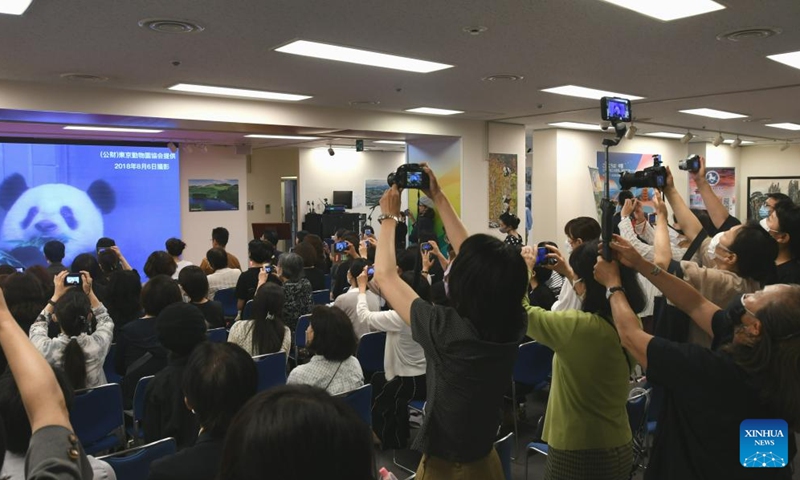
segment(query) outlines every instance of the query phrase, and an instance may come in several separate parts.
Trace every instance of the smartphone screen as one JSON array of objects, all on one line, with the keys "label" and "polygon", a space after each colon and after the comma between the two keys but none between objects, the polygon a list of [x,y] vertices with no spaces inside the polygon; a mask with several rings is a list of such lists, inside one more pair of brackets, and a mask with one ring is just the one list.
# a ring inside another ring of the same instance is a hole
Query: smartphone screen
[{"label": "smartphone screen", "polygon": [[430,244],[426,243],[423,243],[421,246],[422,251],[428,252],[426,251],[431,251],[433,248]]},{"label": "smartphone screen", "polygon": [[78,272],[74,274],[68,274],[65,278],[65,285],[68,286],[80,286],[82,283],[81,276]]},{"label": "smartphone screen", "polygon": [[364,234],[367,235],[373,235],[373,233],[372,229],[368,228],[367,227],[364,231]]},{"label": "smartphone screen", "polygon": [[374,268],[375,267],[369,267],[367,271],[368,276],[373,276],[375,271]]}]

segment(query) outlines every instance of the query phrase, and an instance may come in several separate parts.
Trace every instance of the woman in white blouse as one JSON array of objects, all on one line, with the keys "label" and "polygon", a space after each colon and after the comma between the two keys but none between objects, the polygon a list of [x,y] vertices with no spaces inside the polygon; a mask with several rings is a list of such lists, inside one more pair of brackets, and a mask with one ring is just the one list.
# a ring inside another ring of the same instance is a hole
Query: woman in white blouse
[{"label": "woman in white blouse", "polygon": [[281,287],[273,283],[266,283],[267,275],[263,269],[259,274],[259,282],[253,300],[252,308],[253,320],[240,320],[234,323],[229,334],[228,341],[237,344],[250,354],[254,356],[283,351],[288,354],[291,344],[291,332],[283,323],[283,309],[285,302],[285,294]]},{"label": "woman in white blouse", "polygon": [[[368,277],[366,269],[357,278],[359,291],[357,307],[358,318],[361,323],[368,324],[371,329],[387,332],[384,359],[384,372],[375,372],[370,382],[373,386],[373,406],[372,411],[373,429],[380,440],[384,449],[406,449],[409,439],[408,402],[412,400],[424,400],[426,396],[426,360],[422,347],[413,340],[411,329],[394,310],[379,312],[370,311],[367,301],[366,292]],[[423,279],[418,284],[417,293],[423,300],[428,300],[431,286]],[[400,277],[413,288],[413,272],[406,272]]]}]

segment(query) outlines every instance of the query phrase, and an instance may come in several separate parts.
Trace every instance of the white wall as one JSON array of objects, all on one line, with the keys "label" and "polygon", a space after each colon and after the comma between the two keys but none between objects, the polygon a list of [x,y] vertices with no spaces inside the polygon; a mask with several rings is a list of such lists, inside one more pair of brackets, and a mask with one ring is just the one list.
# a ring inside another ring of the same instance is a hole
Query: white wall
[{"label": "white wall", "polygon": [[[252,230],[249,226],[253,223],[277,223],[283,221],[282,206],[282,177],[297,177],[299,173],[299,151],[296,147],[291,149],[258,149],[253,151],[249,159],[250,170],[247,176],[247,202],[254,202],[254,210],[247,213],[247,227],[248,238],[252,238]],[[270,214],[266,213],[266,205],[270,205]],[[305,212],[304,205],[298,207],[301,212]]]},{"label": "white wall", "polygon": [[[247,191],[246,155],[235,155],[233,147],[209,147],[207,153],[196,149],[191,153],[181,151],[180,162],[181,230],[182,239],[187,245],[184,254],[184,258],[198,265],[205,256],[206,251],[211,248],[211,229],[220,226],[228,229],[230,237],[227,249],[239,259],[243,266],[247,265],[247,254],[248,230],[246,205]],[[189,212],[188,179],[239,179],[239,210],[223,212]],[[147,218],[140,218],[136,223],[146,228]],[[156,196],[159,192],[153,192]]]}]

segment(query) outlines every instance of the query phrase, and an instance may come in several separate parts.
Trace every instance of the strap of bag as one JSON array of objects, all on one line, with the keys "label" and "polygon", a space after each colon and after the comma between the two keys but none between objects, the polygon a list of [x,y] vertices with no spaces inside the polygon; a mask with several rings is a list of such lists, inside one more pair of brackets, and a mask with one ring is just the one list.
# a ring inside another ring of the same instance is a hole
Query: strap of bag
[{"label": "strap of bag", "polygon": [[130,372],[133,372],[145,365],[148,361],[154,357],[152,353],[148,351],[131,364],[126,370],[126,374]]}]

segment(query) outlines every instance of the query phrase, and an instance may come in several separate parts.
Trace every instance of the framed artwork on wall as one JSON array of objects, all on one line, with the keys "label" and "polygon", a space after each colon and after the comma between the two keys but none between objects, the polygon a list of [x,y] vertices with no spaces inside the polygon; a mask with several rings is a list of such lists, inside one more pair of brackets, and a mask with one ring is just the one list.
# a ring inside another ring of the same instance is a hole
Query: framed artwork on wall
[{"label": "framed artwork on wall", "polygon": [[767,198],[767,195],[773,193],[782,193],[788,195],[794,203],[800,203],[800,177],[748,177],[747,204],[747,220],[760,220],[766,216],[766,212],[762,208]]}]

